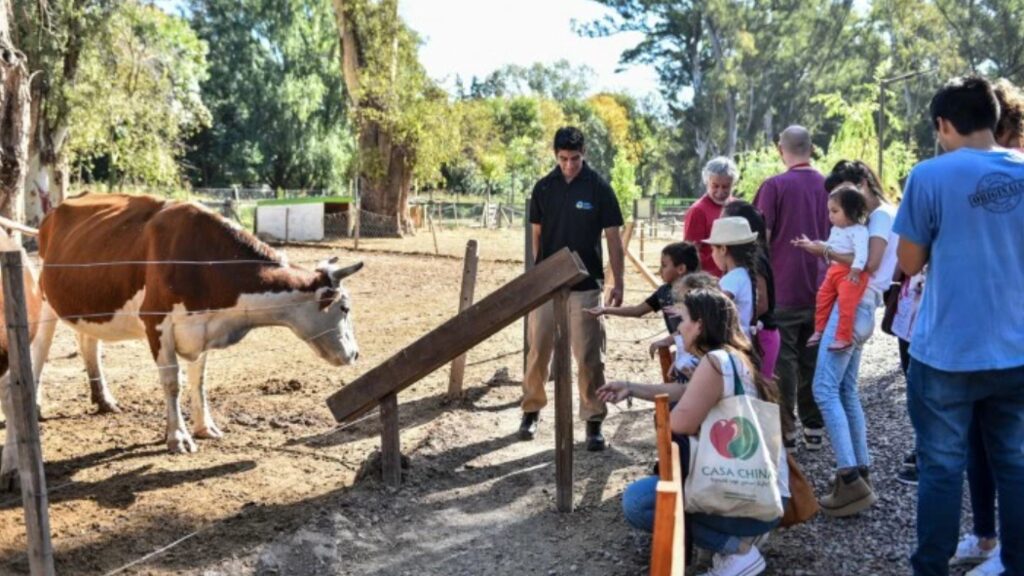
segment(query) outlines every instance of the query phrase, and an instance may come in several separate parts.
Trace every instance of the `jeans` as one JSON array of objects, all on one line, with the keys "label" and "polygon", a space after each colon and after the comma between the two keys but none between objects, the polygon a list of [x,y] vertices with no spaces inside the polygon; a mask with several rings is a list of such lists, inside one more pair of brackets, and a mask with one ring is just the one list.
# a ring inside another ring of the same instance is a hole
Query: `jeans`
[{"label": "jeans", "polygon": [[995,513],[996,509],[996,485],[980,426],[977,408],[968,433],[968,451],[967,474],[973,520],[973,533],[980,538],[995,538],[997,534]]},{"label": "jeans", "polygon": [[949,570],[948,561],[955,552],[959,533],[963,475],[968,462],[969,430],[973,419],[978,423],[999,496],[999,519],[1002,541],[1002,560],[1008,576],[1024,576],[1024,492],[1020,488],[1024,483],[1024,366],[1010,369],[967,372],[945,372],[912,358],[908,378],[908,407],[916,435],[919,478],[917,510],[917,547],[910,559],[916,576],[947,575]]},{"label": "jeans", "polygon": [[[687,538],[692,538],[695,546],[721,554],[734,554],[738,552],[742,539],[755,537],[769,532],[779,525],[781,518],[768,522],[750,518],[729,517],[717,516],[700,513],[686,513],[686,531]],[[653,531],[658,476],[650,476],[639,479],[628,486],[623,494],[623,511],[628,522],[635,528],[648,532]],[[783,498],[784,508],[789,498]]]},{"label": "jeans", "polygon": [[837,326],[839,318],[838,307],[833,308],[818,349],[818,356],[813,385],[814,397],[821,412],[839,469],[870,465],[867,443],[866,423],[858,392],[858,375],[864,343],[870,338],[874,329],[874,313],[877,306],[877,295],[869,290],[859,302],[854,315],[853,328],[853,346],[835,352],[827,349],[836,338]]},{"label": "jeans", "polygon": [[813,395],[812,389],[817,353],[816,347],[807,348],[806,343],[814,331],[814,308],[804,309],[777,309],[774,314],[781,338],[781,346],[775,370],[778,380],[782,404],[783,413],[788,415],[789,419],[795,422],[795,410],[799,408],[799,417],[805,429],[819,429],[823,427],[822,416]]}]

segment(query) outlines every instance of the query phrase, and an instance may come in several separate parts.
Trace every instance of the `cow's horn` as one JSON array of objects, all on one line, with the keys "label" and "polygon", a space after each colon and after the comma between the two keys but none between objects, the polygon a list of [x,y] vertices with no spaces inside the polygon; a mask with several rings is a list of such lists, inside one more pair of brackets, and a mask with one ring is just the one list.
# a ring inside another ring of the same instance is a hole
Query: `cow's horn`
[{"label": "cow's horn", "polygon": [[334,269],[331,272],[332,279],[338,282],[351,275],[359,271],[363,266],[363,262],[357,262],[357,263],[347,267]]}]

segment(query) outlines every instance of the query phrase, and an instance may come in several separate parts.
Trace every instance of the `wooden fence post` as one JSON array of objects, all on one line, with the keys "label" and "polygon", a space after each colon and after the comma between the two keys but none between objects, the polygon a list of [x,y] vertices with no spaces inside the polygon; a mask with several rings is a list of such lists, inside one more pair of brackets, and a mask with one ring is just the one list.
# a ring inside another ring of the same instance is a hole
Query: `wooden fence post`
[{"label": "wooden fence post", "polygon": [[[535,263],[533,257],[533,243],[532,228],[529,215],[531,199],[528,195],[525,201],[524,224],[524,240],[525,244],[524,259],[524,272],[529,272],[533,267]],[[529,341],[529,313],[523,317],[523,377],[525,381],[528,364],[528,357],[530,348]]]},{"label": "wooden fence post", "polygon": [[53,554],[48,513],[48,503],[39,432],[34,379],[31,361],[28,319],[26,306],[21,250],[0,253],[0,267],[2,271],[4,298],[4,314],[9,345],[11,406],[13,410],[13,422],[7,422],[17,432],[18,462],[22,496],[25,515],[30,571],[33,576],[50,576],[54,574]]},{"label": "wooden fence post", "polygon": [[557,509],[561,512],[573,512],[573,430],[571,361],[568,306],[569,302],[569,289],[562,289],[553,299],[556,336],[554,353],[555,375],[555,393],[556,491]]},{"label": "wooden fence post", "polygon": [[432,235],[434,248],[435,250],[435,255],[439,255],[439,250],[437,236],[436,232],[436,228],[434,224],[433,218],[428,214],[428,223],[430,231]]},{"label": "wooden fence post", "polygon": [[[478,265],[478,244],[476,240],[468,240],[466,248],[459,306],[459,312],[463,311],[473,303]],[[448,393],[448,400],[453,401],[461,399],[466,361],[466,354],[462,354],[453,361],[450,369]]]},{"label": "wooden fence post", "polygon": [[391,486],[401,486],[401,459],[397,393],[389,393],[382,398],[380,404],[380,417],[382,425],[381,440],[381,463],[382,479],[385,484]]}]

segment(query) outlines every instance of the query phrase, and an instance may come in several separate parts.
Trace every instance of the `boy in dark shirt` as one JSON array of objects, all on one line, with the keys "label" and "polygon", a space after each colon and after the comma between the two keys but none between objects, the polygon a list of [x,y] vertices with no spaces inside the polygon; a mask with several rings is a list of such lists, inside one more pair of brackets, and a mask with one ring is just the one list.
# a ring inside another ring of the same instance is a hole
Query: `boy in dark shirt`
[{"label": "boy in dark shirt", "polygon": [[696,245],[684,241],[670,244],[664,247],[661,253],[660,275],[664,284],[642,303],[633,306],[615,307],[598,306],[585,311],[596,316],[604,315],[639,318],[651,312],[662,311],[669,336],[651,343],[650,351],[652,358],[659,349],[665,349],[662,369],[667,379],[670,375],[670,371],[673,361],[668,349],[673,343],[673,337],[680,321],[679,317],[666,310],[675,303],[672,295],[673,283],[687,275],[700,270],[699,254]]}]

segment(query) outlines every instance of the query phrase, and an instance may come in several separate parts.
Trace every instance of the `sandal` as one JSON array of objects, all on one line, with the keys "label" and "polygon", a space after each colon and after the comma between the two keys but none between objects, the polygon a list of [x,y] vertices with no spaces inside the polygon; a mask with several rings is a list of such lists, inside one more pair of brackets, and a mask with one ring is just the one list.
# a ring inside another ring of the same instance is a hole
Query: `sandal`
[{"label": "sandal", "polygon": [[852,343],[851,341],[842,341],[836,340],[826,348],[830,351],[841,351],[851,347]]},{"label": "sandal", "polygon": [[808,339],[806,345],[808,347],[812,347],[817,346],[820,342],[822,338],[822,333],[818,332],[814,332]]}]

